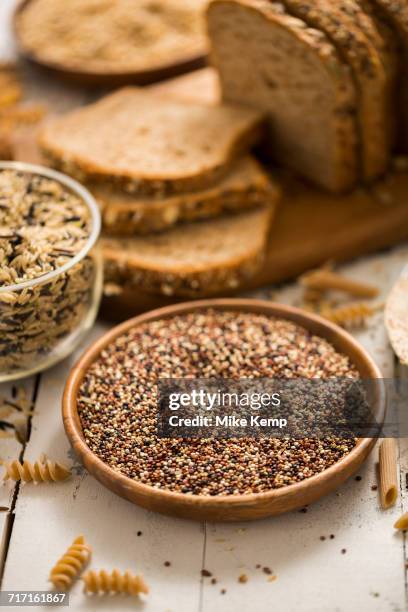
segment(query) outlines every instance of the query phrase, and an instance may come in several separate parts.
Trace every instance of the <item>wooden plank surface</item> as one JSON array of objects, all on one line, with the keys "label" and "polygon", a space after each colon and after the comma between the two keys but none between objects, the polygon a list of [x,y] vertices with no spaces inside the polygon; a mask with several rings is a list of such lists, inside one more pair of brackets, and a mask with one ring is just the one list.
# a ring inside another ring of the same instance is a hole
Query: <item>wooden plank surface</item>
[{"label": "wooden plank surface", "polygon": [[[14,516],[14,508],[18,492],[19,485],[16,483],[10,483],[6,486],[0,487],[0,581],[3,571],[8,545],[11,527]],[[33,408],[35,404],[35,379],[31,378],[21,382],[13,384],[9,383],[0,385],[0,407],[4,405],[4,401],[19,402],[18,395],[24,392],[28,402],[32,401]],[[18,440],[11,430],[7,429],[5,431],[14,437],[0,438],[0,466],[5,462],[24,458],[25,444]],[[31,416],[23,416],[14,409],[11,415],[6,417],[0,415],[0,419],[11,424],[20,424],[20,426],[30,428]]]},{"label": "wooden plank surface", "polygon": [[[83,533],[92,545],[94,552],[92,564],[94,568],[127,569],[144,573],[148,582],[155,582],[148,603],[152,610],[171,610],[185,612],[198,608],[200,592],[200,574],[203,550],[203,530],[200,524],[169,519],[140,509],[113,495],[85,472],[72,455],[62,425],[60,406],[62,391],[68,370],[75,356],[41,376],[30,441],[25,453],[26,458],[33,461],[44,452],[51,458],[73,465],[74,476],[70,481],[56,485],[23,485],[20,490],[15,510],[15,519],[2,589],[45,590],[50,586],[47,580],[50,567],[78,534]],[[108,598],[103,601],[87,600],[86,610],[112,610],[112,601]],[[84,606],[84,599],[78,585],[71,595],[71,608]],[[134,601],[126,599],[115,603],[121,610],[134,609]],[[100,324],[93,332],[94,339],[105,330]],[[164,564],[168,559],[173,563],[168,569]],[[33,556],[37,561],[33,567]]]},{"label": "wooden plank surface", "polygon": [[[327,612],[357,610],[392,611],[405,609],[405,568],[404,535],[394,533],[392,526],[401,511],[401,504],[386,512],[380,509],[376,491],[370,489],[376,483],[375,466],[377,455],[376,449],[360,472],[361,481],[351,480],[338,491],[311,506],[306,513],[296,512],[255,523],[225,524],[201,524],[164,517],[144,511],[117,497],[84,472],[73,458],[63,431],[60,414],[60,398],[72,358],[41,377],[31,437],[26,452],[27,457],[34,459],[44,451],[54,458],[73,463],[75,475],[71,481],[55,486],[22,486],[17,499],[15,519],[2,589],[46,589],[48,572],[53,562],[78,533],[84,533],[95,548],[93,567],[132,569],[143,573],[152,589],[145,610],[157,611],[220,612],[267,612],[273,607],[286,612]],[[374,282],[386,292],[408,258],[408,248],[358,261],[345,268],[346,274]],[[357,337],[369,350],[386,376],[393,376],[394,362],[379,312]],[[127,600],[87,599],[77,584],[72,593],[72,609],[97,610],[128,610],[134,605]],[[293,285],[273,292],[273,300],[294,304],[299,301],[299,288]],[[199,574],[204,567],[217,579],[216,585]],[[273,570],[274,581],[261,569],[255,567],[259,564]],[[246,584],[239,584],[238,577],[245,572],[249,579]],[[257,293],[257,297],[267,297],[272,294],[270,289]],[[93,335],[102,333],[103,327],[98,325]],[[165,561],[171,561],[171,567],[164,567]]]},{"label": "wooden plank surface", "polygon": [[[113,495],[85,472],[72,455],[63,431],[60,413],[61,392],[73,357],[40,377],[30,438],[24,455],[33,461],[43,451],[74,466],[72,481],[52,486],[0,486],[0,505],[12,507],[15,517],[9,543],[7,537],[0,545],[0,555],[8,551],[2,589],[46,589],[49,569],[77,534],[83,532],[94,547],[93,567],[132,569],[143,573],[152,590],[144,606],[127,599],[85,599],[78,584],[72,593],[71,610],[112,610],[143,609],[154,612],[267,612],[274,609],[284,612],[346,612],[355,611],[395,612],[406,610],[406,554],[404,534],[394,532],[392,524],[403,508],[408,509],[405,477],[408,472],[408,444],[399,440],[401,477],[399,505],[385,512],[380,509],[376,492],[370,489],[376,483],[375,468],[377,449],[360,471],[361,481],[351,480],[338,491],[310,507],[306,513],[297,512],[256,523],[229,525],[196,523],[167,518],[144,511]],[[408,247],[356,262],[344,268],[347,273],[379,284],[385,293],[408,258]],[[365,331],[356,335],[375,357],[385,376],[393,376],[394,361],[379,313]],[[67,92],[34,76],[31,90],[49,99],[65,108],[81,99],[81,92]],[[325,210],[323,204],[316,220],[309,212],[303,217],[296,215],[297,236],[301,238],[305,267],[315,263],[310,233],[303,230],[321,222]],[[357,205],[351,210],[353,223],[343,226],[343,234],[335,233],[335,226],[326,225],[325,240],[344,252],[344,242],[362,213]],[[0,5],[0,57],[13,54],[5,19],[15,0],[1,0]],[[254,297],[269,297],[285,303],[297,304],[300,292],[295,285],[276,291],[271,288],[253,293]],[[376,230],[376,240],[394,212],[388,197],[380,196]],[[13,457],[22,450],[18,443],[0,440],[0,456]],[[362,232],[358,238],[358,248],[364,250],[370,237]],[[200,575],[203,567],[212,572],[218,583]],[[0,513],[0,533],[4,532],[8,513]],[[269,567],[277,579],[271,580],[261,567]],[[246,584],[237,583],[242,572],[250,578]],[[105,326],[98,324],[92,336],[103,333]],[[0,384],[0,394],[9,393],[9,387]],[[28,390],[33,390],[33,381],[27,381]],[[275,239],[284,232],[282,225]],[[282,237],[281,249],[287,248]],[[405,183],[397,188],[405,191]],[[368,243],[370,250],[377,247]]]}]

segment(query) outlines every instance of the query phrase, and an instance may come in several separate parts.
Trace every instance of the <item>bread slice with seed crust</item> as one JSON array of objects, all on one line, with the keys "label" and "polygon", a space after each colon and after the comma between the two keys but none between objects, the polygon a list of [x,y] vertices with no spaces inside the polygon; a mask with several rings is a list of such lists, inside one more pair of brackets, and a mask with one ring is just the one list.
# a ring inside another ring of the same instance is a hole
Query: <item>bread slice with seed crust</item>
[{"label": "bread slice with seed crust", "polygon": [[101,206],[104,229],[106,233],[122,235],[145,234],[165,230],[177,223],[213,217],[226,213],[232,213],[270,203],[276,203],[280,194],[279,186],[269,178],[257,161],[250,156],[246,156],[236,163],[226,177],[214,186],[204,190],[157,199],[140,197],[105,187],[88,187]]},{"label": "bread slice with seed crust", "polygon": [[167,99],[149,91],[128,87],[109,95],[95,103],[72,111],[64,116],[51,120],[41,133],[39,142],[43,152],[53,165],[80,179],[120,185],[130,192],[162,196],[207,187],[225,174],[235,158],[256,143],[261,134],[262,114],[257,111],[230,105],[210,106]]},{"label": "bread slice with seed crust", "polygon": [[385,118],[386,116],[385,131],[389,152],[394,149],[397,138],[397,121],[396,112],[397,88],[400,65],[399,52],[399,45],[392,28],[385,18],[382,12],[378,10],[371,0],[344,0],[339,5],[341,12],[356,23],[372,44],[377,50],[385,70],[386,80]]},{"label": "bread slice with seed crust", "polygon": [[405,0],[372,0],[372,4],[378,9],[393,29],[400,43],[400,80],[398,94],[398,109],[400,117],[400,129],[398,135],[398,146],[400,151],[404,153],[408,153],[408,73],[407,69],[408,61],[408,2]]},{"label": "bread slice with seed crust", "polygon": [[380,9],[384,15],[394,27],[395,29],[403,38],[408,37],[408,3],[404,0],[372,0],[372,3]]},{"label": "bread slice with seed crust", "polygon": [[166,232],[145,237],[119,238],[103,237],[101,241],[104,260],[105,282],[119,285],[125,288],[137,288],[149,293],[190,297],[207,295],[236,287],[256,273],[262,264],[273,209],[268,207],[258,209],[229,216],[176,226]]},{"label": "bread slice with seed crust", "polygon": [[356,0],[344,0],[338,3],[331,0],[283,0],[288,11],[306,22],[309,26],[322,30],[335,46],[343,60],[351,66],[359,97],[358,120],[361,143],[361,157],[362,179],[371,181],[384,173],[389,165],[391,145],[393,141],[392,124],[390,120],[390,89],[394,87],[388,80],[382,47],[383,41],[372,18],[364,12]]},{"label": "bread slice with seed crust", "polygon": [[357,96],[350,68],[342,60],[333,45],[321,31],[308,27],[304,21],[289,15],[282,4],[265,0],[214,0],[209,6],[207,14],[211,46],[211,60],[220,73],[223,97],[227,101],[245,104],[268,113],[270,149],[275,159],[329,190],[336,192],[350,189],[356,184],[358,172],[357,145]]}]

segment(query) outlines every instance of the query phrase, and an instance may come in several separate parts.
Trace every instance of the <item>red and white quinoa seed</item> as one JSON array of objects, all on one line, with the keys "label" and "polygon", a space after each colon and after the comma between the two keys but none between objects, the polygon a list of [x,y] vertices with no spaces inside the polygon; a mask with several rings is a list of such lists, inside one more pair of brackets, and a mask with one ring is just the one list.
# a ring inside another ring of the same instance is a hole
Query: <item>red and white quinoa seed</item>
[{"label": "red and white quinoa seed", "polygon": [[358,373],[346,356],[340,353],[327,341],[286,320],[245,312],[207,310],[144,323],[121,335],[105,348],[86,373],[79,392],[78,408],[86,442],[92,452],[115,470],[137,481],[156,488],[188,494],[215,495],[245,494],[262,492],[295,483],[321,472],[335,463],[352,450],[355,440],[338,438],[322,439],[194,439],[158,438],[157,433],[157,381],[161,378],[220,378],[305,377],[309,378],[358,377]]}]

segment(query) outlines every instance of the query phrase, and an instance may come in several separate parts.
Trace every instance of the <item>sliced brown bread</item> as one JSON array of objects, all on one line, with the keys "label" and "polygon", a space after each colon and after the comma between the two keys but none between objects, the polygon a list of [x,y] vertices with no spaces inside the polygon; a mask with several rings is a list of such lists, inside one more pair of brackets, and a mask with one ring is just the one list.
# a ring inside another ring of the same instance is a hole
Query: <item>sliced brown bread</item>
[{"label": "sliced brown bread", "polygon": [[229,212],[236,212],[268,203],[276,203],[280,194],[280,190],[276,182],[272,181],[253,157],[247,156],[238,161],[227,175],[213,187],[199,191],[157,199],[140,197],[107,187],[89,187],[101,207],[105,233],[122,235],[143,234],[165,230],[180,221],[184,222],[213,217]]},{"label": "sliced brown bread", "polygon": [[398,92],[398,111],[400,122],[400,127],[397,141],[399,150],[404,153],[408,153],[408,72],[407,68],[408,62],[408,2],[405,0],[371,0],[372,5],[375,6],[383,17],[393,29],[400,44],[400,80]]},{"label": "sliced brown bread", "polygon": [[102,247],[105,269],[105,281],[127,288],[138,288],[143,291],[168,295],[189,296],[206,295],[237,287],[256,272],[262,264],[273,207],[265,207],[259,209],[173,227],[166,232],[145,237],[114,238],[102,237]]},{"label": "sliced brown bread", "polygon": [[369,181],[382,175],[388,167],[392,141],[392,124],[389,119],[390,113],[390,86],[387,76],[382,47],[383,41],[372,18],[366,14],[355,0],[344,0],[336,4],[330,0],[283,0],[288,12],[304,20],[309,26],[322,30],[335,46],[343,60],[351,66],[359,97],[358,120],[360,132],[362,178]]},{"label": "sliced brown bread", "polygon": [[394,148],[397,138],[397,119],[396,112],[398,95],[397,90],[400,66],[400,46],[398,40],[391,25],[384,15],[383,11],[376,6],[371,0],[357,0],[358,5],[363,9],[358,14],[357,21],[359,25],[364,32],[376,46],[378,46],[387,77],[387,97],[388,109],[387,116],[390,128],[391,149]]},{"label": "sliced brown bread", "polygon": [[62,117],[52,120],[42,131],[39,142],[43,152],[53,165],[79,178],[121,185],[131,193],[160,195],[184,192],[207,187],[226,173],[233,160],[258,141],[261,131],[262,114],[257,111],[230,105],[210,106],[176,101],[145,90],[128,87],[107,96],[95,103],[73,111]]},{"label": "sliced brown bread", "polygon": [[350,68],[340,57],[334,46],[323,32],[309,27],[300,19],[289,15],[283,5],[267,0],[214,0],[209,6],[207,15],[212,49],[211,53],[212,63],[219,69],[224,100],[241,103],[268,113],[270,148],[275,159],[331,191],[338,192],[350,189],[356,184],[358,172],[357,137],[357,94]]},{"label": "sliced brown bread", "polygon": [[404,40],[408,35],[408,3],[404,0],[371,0],[371,3],[379,9],[384,17],[395,29]]}]

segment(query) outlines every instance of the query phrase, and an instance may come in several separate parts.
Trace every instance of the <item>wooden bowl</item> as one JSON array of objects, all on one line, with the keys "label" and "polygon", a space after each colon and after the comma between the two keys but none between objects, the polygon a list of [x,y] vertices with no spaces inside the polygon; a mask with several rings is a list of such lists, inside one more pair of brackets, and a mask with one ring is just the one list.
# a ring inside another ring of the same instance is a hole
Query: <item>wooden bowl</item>
[{"label": "wooden bowl", "polygon": [[13,29],[19,53],[26,60],[45,71],[51,76],[56,76],[68,82],[88,87],[104,87],[113,88],[130,84],[139,85],[148,85],[166,79],[172,78],[191,71],[196,70],[205,66],[207,54],[204,49],[200,52],[196,49],[186,49],[184,56],[172,62],[164,61],[162,65],[143,69],[118,72],[99,71],[87,69],[85,64],[80,70],[59,62],[54,62],[43,59],[26,48],[18,32],[17,21],[18,17],[32,0],[20,0],[14,12],[13,21]]},{"label": "wooden bowl", "polygon": [[244,495],[212,496],[191,495],[156,489],[120,474],[101,461],[86,445],[77,409],[77,392],[87,370],[106,346],[131,328],[146,322],[179,314],[193,312],[208,308],[233,310],[257,313],[284,318],[298,324],[329,341],[338,351],[347,355],[365,379],[378,379],[375,386],[373,410],[379,422],[383,423],[385,410],[385,395],[380,371],[364,348],[347,332],[319,317],[296,308],[260,300],[242,299],[209,299],[169,306],[140,315],[115,327],[88,348],[72,370],[67,381],[63,397],[63,420],[67,435],[74,449],[89,472],[108,488],[119,495],[144,508],[166,514],[189,519],[219,521],[253,520],[301,508],[313,502],[336,488],[357,471],[372,449],[376,440],[372,438],[359,439],[354,449],[341,460],[321,473],[298,483],[267,492]]}]

